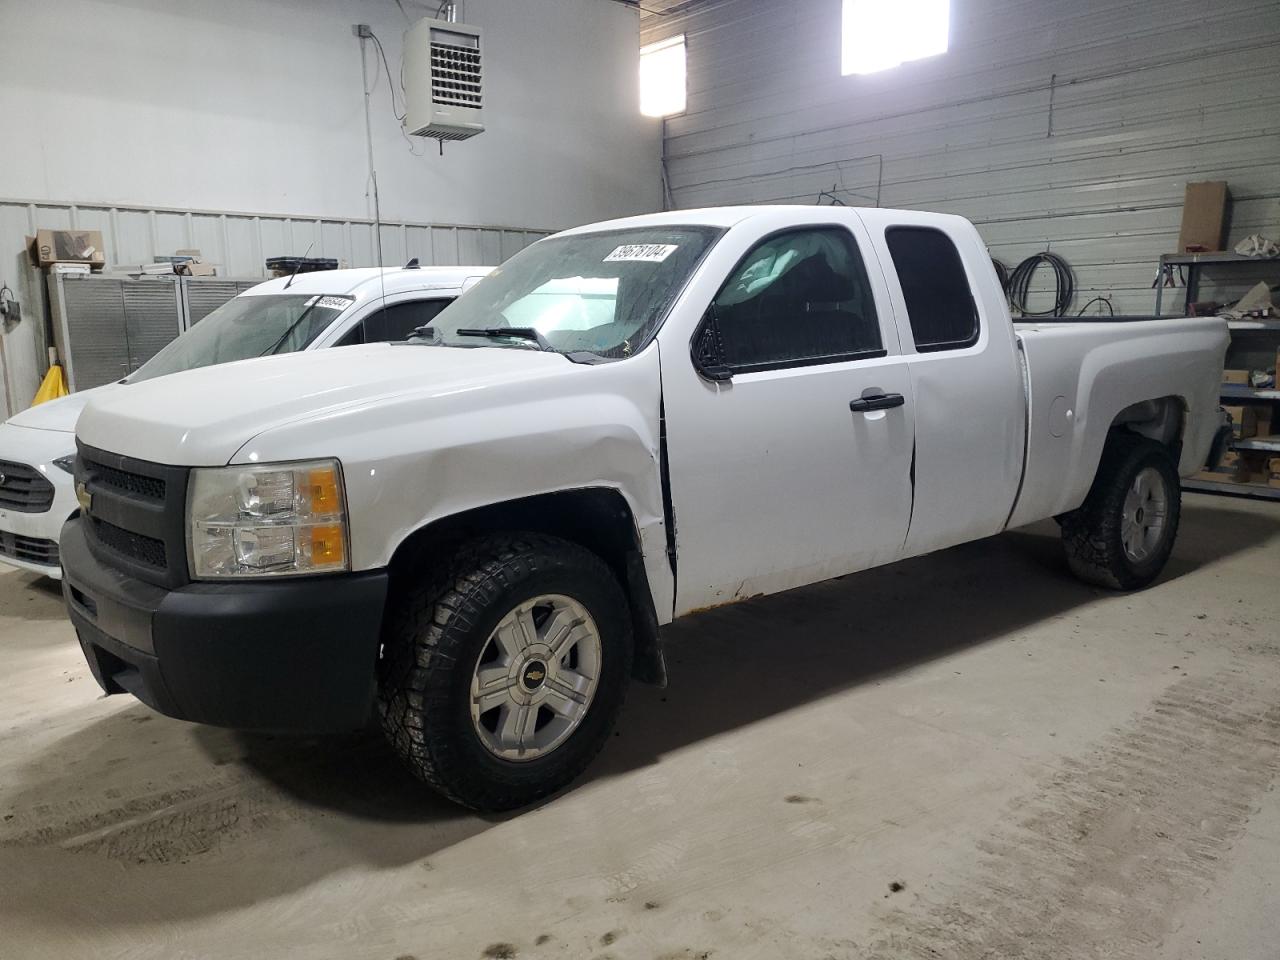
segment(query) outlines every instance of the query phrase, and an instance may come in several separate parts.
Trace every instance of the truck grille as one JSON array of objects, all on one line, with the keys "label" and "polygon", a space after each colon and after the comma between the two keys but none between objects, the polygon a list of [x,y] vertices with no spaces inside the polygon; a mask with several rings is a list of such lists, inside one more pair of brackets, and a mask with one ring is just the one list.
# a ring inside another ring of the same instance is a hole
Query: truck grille
[{"label": "truck grille", "polygon": [[6,557],[45,566],[56,567],[60,564],[57,541],[26,536],[0,531],[0,556]]},{"label": "truck grille", "polygon": [[96,462],[92,468],[95,479],[103,485],[131,496],[160,503],[164,502],[166,485],[164,480],[118,469]]},{"label": "truck grille", "polygon": [[159,570],[166,569],[166,548],[162,540],[129,531],[108,522],[93,518],[89,518],[94,537],[103,545],[125,557]]},{"label": "truck grille", "polygon": [[54,488],[51,482],[37,470],[29,465],[0,460],[0,508],[25,513],[40,513],[50,510],[54,497]]},{"label": "truck grille", "polygon": [[85,514],[88,545],[100,560],[145,581],[171,588],[187,583],[185,508],[188,468],[169,466],[135,459],[78,444],[75,477],[90,500]]}]

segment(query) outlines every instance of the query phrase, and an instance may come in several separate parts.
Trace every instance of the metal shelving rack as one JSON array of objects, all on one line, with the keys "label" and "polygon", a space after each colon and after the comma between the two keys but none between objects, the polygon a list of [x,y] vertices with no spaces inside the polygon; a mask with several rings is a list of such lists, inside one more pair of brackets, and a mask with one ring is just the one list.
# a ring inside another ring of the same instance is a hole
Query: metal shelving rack
[{"label": "metal shelving rack", "polygon": [[[1161,256],[1156,288],[1155,312],[1162,315],[1164,302],[1164,281],[1170,267],[1185,270],[1185,293],[1183,303],[1183,315],[1191,315],[1191,305],[1198,300],[1202,284],[1202,271],[1206,268],[1221,275],[1241,274],[1247,266],[1252,276],[1238,283],[1251,286],[1269,272],[1276,278],[1280,278],[1280,258],[1248,257],[1233,253],[1203,253],[1199,254],[1169,254]],[[1266,348],[1273,362],[1280,344],[1280,319],[1245,319],[1227,322],[1233,340],[1228,350],[1228,368],[1253,365],[1231,363],[1232,354],[1247,354],[1252,350],[1256,356],[1258,342],[1266,338]],[[1272,429],[1280,429],[1280,387],[1256,388],[1240,384],[1223,384],[1220,395],[1222,402],[1230,404],[1268,404],[1273,406]],[[1280,488],[1254,483],[1188,479],[1182,482],[1186,490],[1280,500]],[[1280,454],[1280,436],[1234,440],[1231,446],[1237,450]]]}]

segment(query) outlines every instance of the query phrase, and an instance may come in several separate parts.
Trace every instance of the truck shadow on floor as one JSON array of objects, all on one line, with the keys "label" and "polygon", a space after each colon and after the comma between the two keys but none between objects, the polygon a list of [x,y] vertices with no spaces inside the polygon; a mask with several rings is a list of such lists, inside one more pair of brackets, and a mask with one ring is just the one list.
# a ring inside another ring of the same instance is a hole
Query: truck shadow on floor
[{"label": "truck shadow on floor", "polygon": [[[243,734],[171,721],[130,703],[57,739],[16,770],[17,791],[0,789],[0,877],[24,877],[22,884],[0,883],[2,911],[74,922],[60,893],[69,877],[96,890],[99,903],[85,924],[202,916],[279,896],[358,865],[384,870],[428,863],[430,857],[525,811],[494,818],[474,816],[440,799],[406,773],[374,730],[341,738],[305,739]],[[584,780],[614,777],[651,765],[665,754],[948,654],[985,643],[1011,640],[1046,620],[1073,616],[1089,604],[1125,602],[1124,598],[1080,584],[1065,569],[1054,525],[1050,523],[781,595],[712,610],[672,625],[665,632],[670,678],[668,689],[635,687],[613,738]],[[1184,509],[1182,534],[1173,560],[1155,591],[1178,588],[1170,582],[1280,534],[1280,512],[1274,516],[1192,501]],[[1223,602],[1233,602],[1225,580]]]}]

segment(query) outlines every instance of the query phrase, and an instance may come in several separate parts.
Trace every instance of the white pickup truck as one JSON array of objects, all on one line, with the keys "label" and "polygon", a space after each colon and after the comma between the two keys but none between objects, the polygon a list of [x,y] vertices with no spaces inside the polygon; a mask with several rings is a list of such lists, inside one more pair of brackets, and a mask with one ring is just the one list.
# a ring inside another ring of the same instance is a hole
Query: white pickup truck
[{"label": "white pickup truck", "polygon": [[172,717],[236,727],[320,732],[358,727],[376,713],[395,748],[417,775],[460,803],[483,810],[519,807],[558,789],[582,771],[605,741],[631,678],[663,682],[659,626],[700,609],[799,586],[1057,517],[1071,570],[1092,583],[1129,590],[1153,581],[1172,550],[1179,518],[1179,476],[1196,471],[1225,440],[1217,400],[1228,330],[1220,319],[1014,324],[978,232],[963,218],[919,212],[802,207],[743,207],[666,213],[576,228],[531,245],[474,287],[410,341],[252,360],[143,383],[94,398],[79,418],[75,472],[82,511],[62,532],[65,598],[93,674],[108,693],[127,691]]}]

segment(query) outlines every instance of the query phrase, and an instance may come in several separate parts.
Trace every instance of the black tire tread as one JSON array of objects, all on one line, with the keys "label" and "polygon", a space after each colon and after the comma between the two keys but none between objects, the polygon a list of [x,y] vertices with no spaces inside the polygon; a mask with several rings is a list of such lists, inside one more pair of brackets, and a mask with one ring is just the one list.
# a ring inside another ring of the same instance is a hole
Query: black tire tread
[{"label": "black tire tread", "polygon": [[[454,802],[481,811],[505,810],[528,804],[578,776],[602,749],[625,694],[625,683],[613,704],[596,704],[613,712],[600,735],[575,754],[571,766],[560,773],[555,784],[544,790],[515,785],[503,790],[462,763],[445,724],[432,723],[448,706],[459,646],[496,593],[537,570],[555,566],[590,569],[616,586],[618,603],[625,607],[625,598],[610,569],[597,555],[574,543],[539,533],[509,533],[485,536],[465,542],[436,564],[427,566],[419,580],[405,586],[389,603],[383,629],[384,652],[379,681],[378,702],[380,723],[392,746],[417,777]],[[627,632],[620,647],[626,660],[624,677],[630,676],[632,648],[629,617],[622,617]]]},{"label": "black tire tread", "polygon": [[1161,551],[1164,555],[1150,575],[1137,573],[1125,555],[1119,534],[1124,502],[1128,488],[1127,478],[1137,461],[1147,459],[1154,455],[1169,463],[1167,447],[1140,435],[1120,430],[1107,440],[1094,482],[1084,503],[1077,509],[1059,517],[1062,540],[1069,567],[1074,575],[1085,582],[1113,590],[1130,590],[1142,587],[1155,578],[1163,567],[1176,537],[1180,513],[1180,489],[1176,481],[1171,489],[1167,539]]}]

